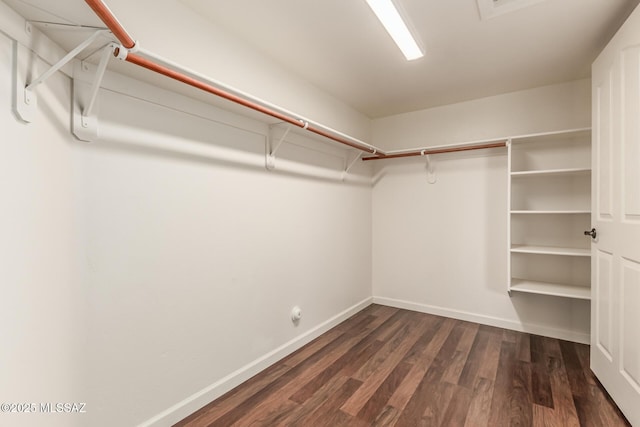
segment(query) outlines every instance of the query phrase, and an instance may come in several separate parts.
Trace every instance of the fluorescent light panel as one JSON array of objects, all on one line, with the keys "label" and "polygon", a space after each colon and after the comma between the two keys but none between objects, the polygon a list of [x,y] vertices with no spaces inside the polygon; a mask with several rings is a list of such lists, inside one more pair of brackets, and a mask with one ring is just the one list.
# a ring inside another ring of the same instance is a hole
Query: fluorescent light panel
[{"label": "fluorescent light panel", "polygon": [[368,5],[374,12],[389,34],[405,56],[407,60],[413,60],[421,57],[424,55],[414,38],[413,38],[401,16],[391,0],[366,0]]}]

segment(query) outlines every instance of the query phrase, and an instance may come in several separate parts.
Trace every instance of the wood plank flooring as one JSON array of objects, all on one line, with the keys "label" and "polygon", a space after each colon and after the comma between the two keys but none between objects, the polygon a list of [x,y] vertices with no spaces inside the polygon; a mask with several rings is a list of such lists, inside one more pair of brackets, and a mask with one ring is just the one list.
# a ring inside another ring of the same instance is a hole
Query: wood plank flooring
[{"label": "wood plank flooring", "polygon": [[177,424],[182,427],[277,426],[474,426],[630,426],[589,370],[589,346],[420,313],[376,305],[372,305]]}]

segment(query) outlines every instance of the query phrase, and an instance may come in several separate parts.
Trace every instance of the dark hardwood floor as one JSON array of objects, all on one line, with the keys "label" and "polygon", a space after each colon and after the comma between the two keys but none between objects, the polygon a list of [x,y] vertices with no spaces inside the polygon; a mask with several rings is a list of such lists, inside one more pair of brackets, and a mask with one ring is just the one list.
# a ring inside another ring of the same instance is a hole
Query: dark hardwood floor
[{"label": "dark hardwood floor", "polygon": [[175,426],[356,426],[630,426],[589,370],[589,346],[420,313],[376,305],[372,305],[179,423]]}]

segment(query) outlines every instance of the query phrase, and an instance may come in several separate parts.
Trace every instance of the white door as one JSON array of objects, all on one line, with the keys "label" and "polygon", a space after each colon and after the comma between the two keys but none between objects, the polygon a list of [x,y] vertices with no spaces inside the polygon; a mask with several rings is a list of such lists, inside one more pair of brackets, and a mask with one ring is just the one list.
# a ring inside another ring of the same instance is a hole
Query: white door
[{"label": "white door", "polygon": [[640,426],[640,8],[636,8],[631,16],[593,64],[592,72],[593,90],[593,179],[592,216],[597,235],[592,244],[592,297],[591,368],[633,426]]}]

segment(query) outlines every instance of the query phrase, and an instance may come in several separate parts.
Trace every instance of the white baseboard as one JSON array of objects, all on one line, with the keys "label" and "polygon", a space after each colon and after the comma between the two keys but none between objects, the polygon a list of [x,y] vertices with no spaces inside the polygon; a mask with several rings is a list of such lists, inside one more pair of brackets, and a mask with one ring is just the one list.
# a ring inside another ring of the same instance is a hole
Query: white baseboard
[{"label": "white baseboard", "polygon": [[569,330],[552,328],[544,326],[532,324],[525,324],[516,321],[446,308],[424,304],[389,298],[373,296],[373,303],[388,306],[431,314],[503,328],[543,336],[586,344],[590,344],[590,335]]},{"label": "white baseboard", "polygon": [[337,325],[368,306],[372,303],[373,298],[369,297],[350,307],[312,329],[248,364],[164,411],[150,419],[138,425],[138,427],[168,427],[178,422],[232,389],[313,340]]}]

